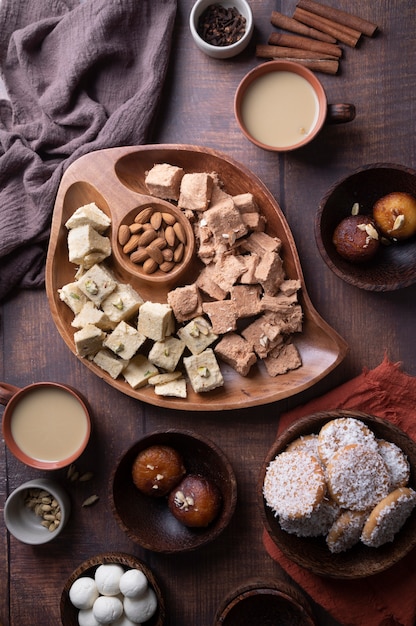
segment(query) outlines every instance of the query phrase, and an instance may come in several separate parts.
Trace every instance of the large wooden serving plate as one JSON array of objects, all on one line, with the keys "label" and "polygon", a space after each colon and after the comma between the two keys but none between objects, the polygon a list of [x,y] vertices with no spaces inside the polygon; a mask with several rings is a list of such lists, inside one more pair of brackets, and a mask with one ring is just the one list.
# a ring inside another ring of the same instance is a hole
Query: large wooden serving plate
[{"label": "large wooden serving plate", "polygon": [[[151,388],[132,389],[122,378],[114,380],[102,370],[86,359],[82,359],[83,363],[98,376],[125,394],[154,405],[183,410],[223,410],[261,405],[289,397],[310,387],[325,376],[341,362],[347,351],[347,344],[317,313],[308,297],[294,240],[281,209],[271,194],[259,179],[247,169],[230,158],[211,149],[186,145],[165,145],[161,144],[107,149],[85,155],[72,164],[64,174],[56,197],[46,268],[46,287],[51,313],[59,331],[71,351],[76,354],[73,338],[72,311],[59,299],[58,288],[74,280],[76,267],[68,261],[67,230],[64,224],[73,212],[82,205],[94,202],[112,218],[110,233],[113,250],[116,246],[117,229],[126,214],[156,199],[148,196],[144,181],[146,172],[157,162],[166,162],[183,167],[186,172],[218,172],[228,193],[234,195],[250,191],[255,196],[258,206],[267,219],[267,232],[282,239],[282,254],[287,278],[300,279],[302,285],[300,300],[304,313],[304,330],[294,338],[304,363],[299,369],[274,378],[269,376],[262,365],[255,365],[248,377],[242,377],[229,367],[221,364],[225,386],[205,394],[196,394],[189,388],[187,399],[158,397]],[[145,300],[166,302],[166,293],[172,286],[149,286],[128,271],[113,253],[108,263],[120,281],[130,283]],[[183,285],[194,280],[200,267],[196,259],[192,269],[193,274],[182,278]]]}]

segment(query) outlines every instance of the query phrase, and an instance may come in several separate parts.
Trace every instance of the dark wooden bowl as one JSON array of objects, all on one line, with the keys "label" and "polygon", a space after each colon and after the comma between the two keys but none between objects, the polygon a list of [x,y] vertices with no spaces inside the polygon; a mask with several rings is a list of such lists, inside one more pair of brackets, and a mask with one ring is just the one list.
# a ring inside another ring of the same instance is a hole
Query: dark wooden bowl
[{"label": "dark wooden bowl", "polygon": [[187,399],[157,396],[151,386],[134,389],[120,376],[115,380],[91,360],[79,357],[82,363],[95,374],[123,393],[147,403],[174,409],[192,411],[219,411],[256,406],[284,399],[307,389],[323,378],[342,361],[348,350],[347,344],[320,316],[310,301],[304,281],[295,243],[283,213],[275,199],[265,186],[254,174],[231,158],[212,149],[194,146],[164,144],[114,148],[93,152],[82,157],[73,163],[64,174],[56,198],[46,265],[46,290],[53,320],[69,349],[76,355],[72,311],[59,297],[58,289],[74,280],[76,268],[68,259],[66,222],[77,208],[93,201],[113,220],[108,234],[112,243],[113,254],[108,260],[108,265],[119,281],[128,283],[146,300],[165,302],[168,291],[174,287],[194,282],[203,266],[194,255],[182,273],[170,275],[177,280],[174,285],[162,278],[148,282],[121,256],[117,241],[117,232],[120,224],[127,221],[138,208],[156,201],[149,197],[145,182],[146,173],[156,163],[166,162],[181,167],[187,172],[219,172],[228,193],[234,195],[250,191],[254,196],[260,211],[267,220],[267,233],[282,240],[282,256],[287,277],[301,280],[299,298],[304,314],[303,331],[295,335],[294,340],[302,358],[302,367],[276,377],[270,377],[260,363],[253,366],[249,376],[243,378],[228,365],[220,364],[226,385],[206,393],[196,393],[188,386]]},{"label": "dark wooden bowl", "polygon": [[416,197],[416,171],[405,166],[380,163],[362,167],[333,185],[321,201],[315,220],[315,237],[320,254],[331,270],[344,281],[359,288],[371,291],[392,291],[412,285],[416,282],[416,238],[414,237],[406,241],[389,245],[381,245],[378,253],[370,262],[359,264],[349,263],[338,254],[331,240],[335,229],[342,219],[350,215],[353,204],[357,202],[360,204],[360,213],[371,215],[373,205],[378,198],[395,191],[407,192]]},{"label": "dark wooden bowl", "polygon": [[148,579],[149,585],[153,589],[156,594],[158,602],[158,607],[154,615],[146,622],[146,626],[163,626],[165,619],[165,605],[163,596],[158,582],[153,573],[145,563],[136,557],[125,553],[115,552],[107,552],[91,558],[82,563],[69,577],[65,584],[61,597],[60,606],[61,621],[63,626],[78,626],[78,609],[74,607],[69,597],[69,591],[75,580],[82,576],[89,576],[94,577],[95,572],[98,567],[103,564],[119,564],[126,569],[137,569],[142,571]]},{"label": "dark wooden bowl", "polygon": [[[216,539],[228,525],[234,512],[237,498],[237,484],[233,469],[229,461],[222,451],[211,441],[193,432],[172,430],[154,432],[137,441],[120,459],[111,477],[110,488],[111,507],[117,521],[130,539],[148,550],[164,553],[173,553],[191,551]],[[154,498],[141,493],[134,485],[131,473],[133,462],[138,453],[151,445],[165,445],[173,447],[181,454],[187,473],[200,474],[212,480],[218,487],[222,495],[222,507],[218,516],[207,528],[189,528],[177,521],[168,508],[167,498]]]},{"label": "dark wooden bowl", "polygon": [[228,594],[221,603],[216,613],[213,626],[250,626],[257,624],[264,626],[268,624],[280,624],[284,626],[314,626],[318,623],[314,619],[312,608],[304,595],[297,587],[283,580],[269,579],[250,579]]},{"label": "dark wooden bowl", "polygon": [[318,432],[323,425],[333,419],[343,417],[355,417],[367,424],[377,437],[394,443],[400,447],[407,456],[411,467],[410,486],[416,487],[416,443],[402,431],[387,421],[358,411],[335,410],[316,413],[301,419],[280,434],[270,449],[262,466],[258,485],[259,503],[264,525],[272,540],[289,559],[315,574],[341,579],[356,579],[382,572],[395,564],[416,546],[416,509],[411,515],[393,541],[378,548],[371,548],[360,543],[343,553],[332,554],[327,547],[323,537],[313,538],[301,538],[283,531],[271,508],[266,505],[263,495],[263,485],[267,466],[278,454],[284,451],[288,444],[300,436]]}]

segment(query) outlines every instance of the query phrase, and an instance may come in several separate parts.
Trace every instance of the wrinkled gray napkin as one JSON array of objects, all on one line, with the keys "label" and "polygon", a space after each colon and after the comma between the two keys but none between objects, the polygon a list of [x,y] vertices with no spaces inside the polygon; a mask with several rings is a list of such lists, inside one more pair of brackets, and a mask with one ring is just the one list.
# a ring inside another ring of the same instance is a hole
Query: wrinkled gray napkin
[{"label": "wrinkled gray napkin", "polygon": [[0,100],[0,301],[17,288],[41,287],[44,283],[44,263],[54,201],[62,174],[71,163],[87,152],[122,145],[136,145],[145,143],[160,96],[167,69],[177,5],[177,0],[86,0],[80,4],[78,0],[1,0],[0,5],[0,69],[10,100]]}]

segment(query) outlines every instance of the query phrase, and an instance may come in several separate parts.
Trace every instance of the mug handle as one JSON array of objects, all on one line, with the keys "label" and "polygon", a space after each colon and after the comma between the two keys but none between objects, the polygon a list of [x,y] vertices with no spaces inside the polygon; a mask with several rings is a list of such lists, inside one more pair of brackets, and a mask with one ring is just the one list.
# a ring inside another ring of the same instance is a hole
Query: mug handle
[{"label": "mug handle", "polygon": [[20,389],[19,387],[9,384],[2,382],[0,382],[0,403],[4,406],[6,406],[11,399]]},{"label": "mug handle", "polygon": [[354,105],[349,103],[342,103],[338,104],[328,104],[327,111],[326,122],[331,124],[336,124],[348,122],[352,121],[356,115],[356,110]]}]

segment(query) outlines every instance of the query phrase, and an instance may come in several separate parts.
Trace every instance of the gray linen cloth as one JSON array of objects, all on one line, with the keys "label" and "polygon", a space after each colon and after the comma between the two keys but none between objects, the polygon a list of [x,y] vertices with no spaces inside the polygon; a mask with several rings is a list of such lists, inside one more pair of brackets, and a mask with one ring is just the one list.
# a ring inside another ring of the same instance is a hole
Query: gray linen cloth
[{"label": "gray linen cloth", "polygon": [[79,0],[0,0],[0,70],[10,100],[0,100],[0,302],[18,288],[43,287],[45,257],[55,197],[63,173],[70,164],[85,153],[105,148],[145,143],[159,102],[168,64],[178,0],[85,0],[80,5]]}]

